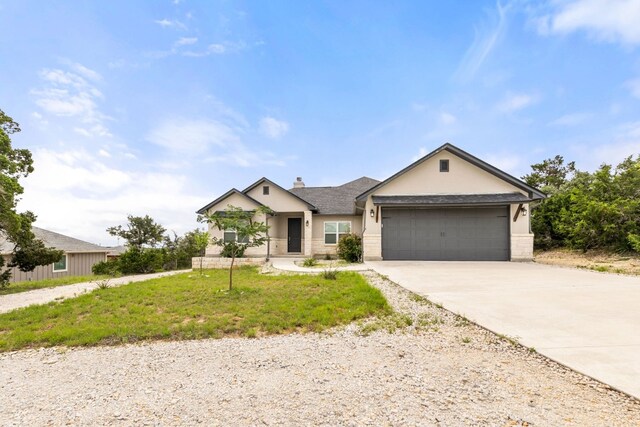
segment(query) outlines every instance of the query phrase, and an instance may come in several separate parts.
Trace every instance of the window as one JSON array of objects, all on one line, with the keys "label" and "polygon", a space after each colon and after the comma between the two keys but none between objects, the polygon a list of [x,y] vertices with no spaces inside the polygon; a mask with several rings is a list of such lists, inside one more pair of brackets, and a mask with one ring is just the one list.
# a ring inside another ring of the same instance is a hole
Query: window
[{"label": "window", "polygon": [[263,195],[269,195],[269,186],[263,186]]},{"label": "window", "polygon": [[351,231],[351,222],[345,221],[333,221],[324,223],[324,228],[325,244],[337,244],[340,238],[350,233]]},{"label": "window", "polygon": [[224,236],[223,238],[225,243],[230,242],[238,241],[238,243],[248,243],[250,239],[246,236],[241,236],[238,240],[237,236],[237,232],[234,230],[224,230]]},{"label": "window", "polygon": [[444,160],[440,160],[440,172],[449,172],[449,160],[447,159],[442,159]]},{"label": "window", "polygon": [[53,272],[63,272],[67,271],[67,256],[65,253],[58,262],[53,263]]}]

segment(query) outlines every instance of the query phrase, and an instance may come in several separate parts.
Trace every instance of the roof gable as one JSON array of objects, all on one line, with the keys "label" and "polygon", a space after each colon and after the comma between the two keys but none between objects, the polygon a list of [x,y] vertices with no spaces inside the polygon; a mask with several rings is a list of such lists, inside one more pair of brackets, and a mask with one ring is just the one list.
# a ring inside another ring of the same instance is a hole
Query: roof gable
[{"label": "roof gable", "polygon": [[245,199],[258,207],[264,206],[263,204],[240,191],[235,188],[231,189],[224,194],[208,204],[195,212],[198,214],[203,215],[207,213],[209,209],[215,206],[231,196],[236,195]]},{"label": "roof gable", "polygon": [[[285,189],[277,184],[270,180],[265,177],[262,177],[257,181],[252,184],[242,191],[246,196],[253,190],[260,185],[265,184],[275,188],[281,192],[292,198],[296,201],[304,204],[310,209],[308,210],[316,211],[317,207],[313,204],[290,191]],[[269,207],[277,211],[280,210],[275,206],[271,206]],[[266,203],[266,200],[262,201]],[[256,199],[255,195],[253,198]]]},{"label": "roof gable", "polygon": [[447,151],[454,155],[518,189],[527,193],[530,199],[535,200],[541,199],[547,196],[538,190],[528,185],[524,182],[518,179],[470,154],[448,143],[447,143],[433,151],[375,186],[360,194],[356,198],[357,201],[362,201],[377,190],[383,187],[432,158],[443,151]]}]

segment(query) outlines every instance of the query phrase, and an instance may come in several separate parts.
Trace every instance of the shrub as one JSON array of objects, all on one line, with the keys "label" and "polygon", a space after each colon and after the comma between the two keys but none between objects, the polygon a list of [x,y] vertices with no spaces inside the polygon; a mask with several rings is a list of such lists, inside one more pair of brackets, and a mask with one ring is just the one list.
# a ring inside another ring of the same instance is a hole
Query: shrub
[{"label": "shrub", "polygon": [[107,261],[102,261],[97,263],[92,266],[92,270],[93,274],[98,275],[104,275],[115,276],[120,272],[118,260],[109,260]]},{"label": "shrub", "polygon": [[362,241],[360,237],[356,234],[352,233],[341,238],[338,243],[338,257],[348,262],[360,262],[362,255]]},{"label": "shrub", "polygon": [[317,265],[318,263],[318,261],[314,258],[310,257],[312,258],[308,258],[304,259],[303,264],[304,267],[313,267]]},{"label": "shrub", "polygon": [[[222,245],[222,249],[220,253],[220,256],[226,258],[231,258],[232,256],[232,252],[234,248],[235,244],[235,242],[227,242],[229,243],[224,243],[224,245]],[[244,253],[246,248],[242,246],[238,246],[236,250],[236,258],[240,258],[244,257]]]},{"label": "shrub", "polygon": [[120,272],[124,274],[141,274],[152,273],[161,270],[164,262],[162,250],[153,248],[140,248],[132,247],[119,257]]},{"label": "shrub", "polygon": [[324,279],[329,280],[336,280],[338,275],[338,271],[334,269],[325,269],[321,275]]}]

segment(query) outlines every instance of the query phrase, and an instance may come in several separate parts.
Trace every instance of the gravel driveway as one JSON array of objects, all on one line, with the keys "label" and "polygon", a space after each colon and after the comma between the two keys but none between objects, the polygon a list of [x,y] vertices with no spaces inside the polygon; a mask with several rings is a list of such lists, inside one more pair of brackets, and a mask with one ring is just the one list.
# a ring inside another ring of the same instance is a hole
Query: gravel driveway
[{"label": "gravel driveway", "polygon": [[[566,425],[623,426],[640,425],[640,402],[535,354],[508,342],[437,307],[417,299],[407,291],[371,273],[372,283],[383,291],[395,309],[413,318],[413,325],[390,333],[379,331],[363,337],[363,326],[353,324],[330,333],[282,336],[254,339],[232,339],[149,343],[116,347],[99,347],[83,349],[39,349],[0,354],[0,425],[281,425]],[[383,322],[369,324],[371,330]]]}]

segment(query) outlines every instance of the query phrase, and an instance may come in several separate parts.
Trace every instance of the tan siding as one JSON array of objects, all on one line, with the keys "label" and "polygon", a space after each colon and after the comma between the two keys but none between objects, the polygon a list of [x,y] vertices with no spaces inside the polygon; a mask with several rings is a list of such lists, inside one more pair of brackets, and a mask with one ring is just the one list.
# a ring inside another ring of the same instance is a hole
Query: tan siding
[{"label": "tan siding", "polygon": [[[48,279],[69,276],[84,276],[92,274],[91,267],[98,262],[106,260],[106,252],[104,253],[77,253],[67,254],[67,271],[63,272],[53,272],[53,267],[51,264],[44,266],[39,266],[31,272],[21,272],[17,267],[12,268],[12,275],[11,282],[32,281]],[[8,261],[8,257],[5,256],[5,261]]]}]

